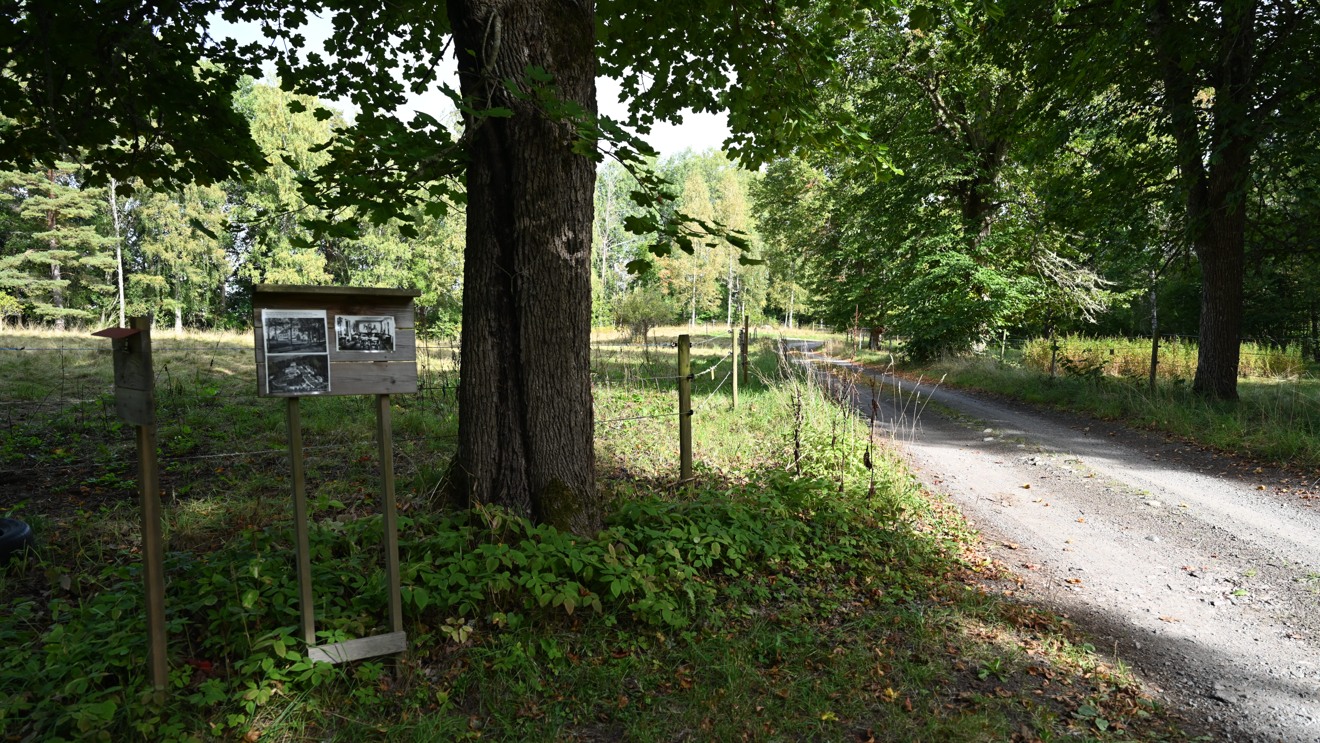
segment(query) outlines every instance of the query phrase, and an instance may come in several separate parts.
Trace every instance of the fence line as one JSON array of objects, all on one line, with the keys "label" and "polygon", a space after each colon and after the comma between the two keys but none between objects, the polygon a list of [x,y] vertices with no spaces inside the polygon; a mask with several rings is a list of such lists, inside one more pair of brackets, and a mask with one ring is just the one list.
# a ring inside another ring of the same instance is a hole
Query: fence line
[{"label": "fence line", "polygon": [[[121,429],[115,416],[110,365],[79,360],[71,373],[52,373],[48,379],[22,379],[25,400],[0,400],[0,429],[19,435],[33,430],[34,416],[13,415],[24,408],[46,410],[37,418],[52,421],[51,425],[70,425],[79,448],[111,445],[110,453],[63,461],[57,456],[45,456],[43,464],[28,456],[0,466],[0,472],[10,474],[35,466],[44,471],[90,470],[118,473],[131,466],[130,458],[117,454]],[[207,404],[274,413],[278,400],[256,397],[255,361],[250,358],[236,365],[232,353],[253,354],[254,347],[215,344],[178,346],[158,342],[151,350],[166,361],[156,370],[158,422],[167,436],[183,427],[204,428]],[[434,346],[418,338],[418,394],[400,398],[403,404],[418,410],[452,411],[458,383],[457,369],[452,366],[462,348],[449,342]],[[162,466],[209,460],[238,460],[235,466],[250,466],[263,457],[289,455],[285,448],[160,455]],[[109,345],[89,347],[65,346],[0,346],[0,360],[5,350],[17,354],[113,353]],[[600,419],[595,422],[604,428],[632,421],[679,418],[678,411]],[[682,380],[678,373],[608,379],[609,383],[636,384]],[[196,370],[169,357],[181,353],[216,354],[207,370],[205,357]],[[705,368],[687,376],[687,380],[708,373],[713,383],[718,370],[735,355],[732,348]],[[731,369],[691,413],[708,408],[732,377]],[[408,444],[452,440],[456,434],[449,433],[397,439]],[[304,446],[305,451],[344,450],[345,442]],[[690,345],[710,345],[727,339],[716,334]],[[369,401],[339,398],[336,405],[368,405]],[[251,386],[251,393],[217,387],[231,387],[237,381]],[[650,363],[674,364],[674,357],[662,352],[660,358]],[[203,434],[198,440],[204,452],[209,442]],[[67,411],[53,414],[48,409],[63,406]],[[619,347],[613,355],[624,355],[628,348]],[[161,441],[163,450],[171,448],[170,441]],[[606,355],[610,350],[593,343]],[[190,441],[185,448],[198,445]]]}]

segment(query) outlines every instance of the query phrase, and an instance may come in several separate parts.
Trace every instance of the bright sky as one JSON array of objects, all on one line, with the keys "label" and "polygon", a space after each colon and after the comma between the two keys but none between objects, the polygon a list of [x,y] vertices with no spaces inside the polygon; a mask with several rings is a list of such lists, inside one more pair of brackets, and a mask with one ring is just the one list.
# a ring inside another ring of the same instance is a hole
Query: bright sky
[{"label": "bright sky", "polygon": [[[720,149],[729,133],[726,114],[695,113],[690,111],[684,111],[682,124],[657,123],[647,140],[665,158],[687,149],[699,152],[711,149]],[[628,113],[626,107],[620,100],[620,86],[617,81],[603,77],[597,79],[597,94],[599,111],[602,115],[618,120],[624,119]],[[454,109],[448,98],[434,90],[419,96],[411,95],[404,116],[413,110],[423,111],[444,122]],[[243,43],[261,39],[260,33],[254,24],[232,24],[214,16],[211,20],[211,31],[217,38],[232,37]],[[329,20],[313,17],[301,31],[311,46],[320,47],[329,33]],[[348,101],[336,101],[335,105],[351,117],[357,113],[355,107]],[[444,74],[456,88],[455,72],[456,62],[451,58],[446,60],[449,67]]]}]

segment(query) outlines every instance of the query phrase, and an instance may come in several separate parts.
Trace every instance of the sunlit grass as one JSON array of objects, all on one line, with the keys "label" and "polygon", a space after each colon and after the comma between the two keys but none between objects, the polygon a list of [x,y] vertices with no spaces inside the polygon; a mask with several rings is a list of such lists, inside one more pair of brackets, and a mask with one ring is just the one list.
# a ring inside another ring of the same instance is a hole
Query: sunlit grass
[{"label": "sunlit grass", "polygon": [[1193,393],[1187,381],[1160,382],[1152,392],[1144,379],[1067,375],[1055,376],[981,357],[947,360],[922,368],[928,374],[947,374],[947,383],[991,391],[1035,403],[1056,406],[1165,431],[1220,449],[1308,467],[1320,467],[1320,381],[1308,377],[1240,378],[1238,402],[1215,401]]}]

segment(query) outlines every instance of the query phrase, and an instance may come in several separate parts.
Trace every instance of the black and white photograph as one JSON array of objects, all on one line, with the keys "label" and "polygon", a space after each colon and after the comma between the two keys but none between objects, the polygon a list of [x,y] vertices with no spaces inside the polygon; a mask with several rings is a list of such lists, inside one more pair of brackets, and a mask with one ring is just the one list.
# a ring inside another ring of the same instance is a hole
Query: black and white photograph
[{"label": "black and white photograph", "polygon": [[330,380],[328,356],[324,354],[289,354],[291,355],[266,356],[267,386],[268,392],[274,394],[303,394],[324,393],[330,391]]},{"label": "black and white photograph", "polygon": [[391,352],[395,350],[395,320],[393,316],[374,316],[342,315],[335,318],[336,351]]},{"label": "black and white photograph", "polygon": [[275,310],[263,309],[262,314],[266,355],[297,353],[304,354],[315,353],[328,353],[325,310]]},{"label": "black and white photograph", "polygon": [[331,390],[326,315],[325,310],[280,310],[262,309],[262,320],[264,329],[266,386],[268,393],[296,395],[327,393]]}]

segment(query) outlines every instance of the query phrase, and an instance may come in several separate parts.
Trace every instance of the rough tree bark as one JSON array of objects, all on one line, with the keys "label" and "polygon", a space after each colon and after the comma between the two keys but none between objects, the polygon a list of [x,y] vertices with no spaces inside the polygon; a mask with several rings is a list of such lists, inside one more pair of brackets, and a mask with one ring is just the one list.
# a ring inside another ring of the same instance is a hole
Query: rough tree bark
[{"label": "rough tree bark", "polygon": [[1210,68],[1213,93],[1208,132],[1202,133],[1197,96],[1203,96],[1193,68],[1184,62],[1191,55],[1191,39],[1181,32],[1180,25],[1188,22],[1184,14],[1174,9],[1172,0],[1157,0],[1151,21],[1155,46],[1162,69],[1164,100],[1176,145],[1179,176],[1185,201],[1190,241],[1202,266],[1202,291],[1197,370],[1192,388],[1201,395],[1226,400],[1236,400],[1242,319],[1243,278],[1247,198],[1250,185],[1250,170],[1257,137],[1252,125],[1252,107],[1255,90],[1256,19],[1259,0],[1225,0],[1221,6],[1216,55]]},{"label": "rough tree bark", "polygon": [[[601,518],[595,487],[592,398],[589,377],[591,244],[595,166],[589,158],[574,153],[575,127],[546,113],[527,79],[527,67],[536,65],[552,75],[556,96],[595,112],[594,3],[590,0],[448,0],[458,58],[461,93],[478,108],[504,107],[514,115],[470,120],[466,134],[468,213],[464,280],[459,445],[453,471],[455,482],[472,504],[497,504],[544,522],[585,535],[598,530]],[[513,95],[503,83],[516,79],[526,96]]]}]

